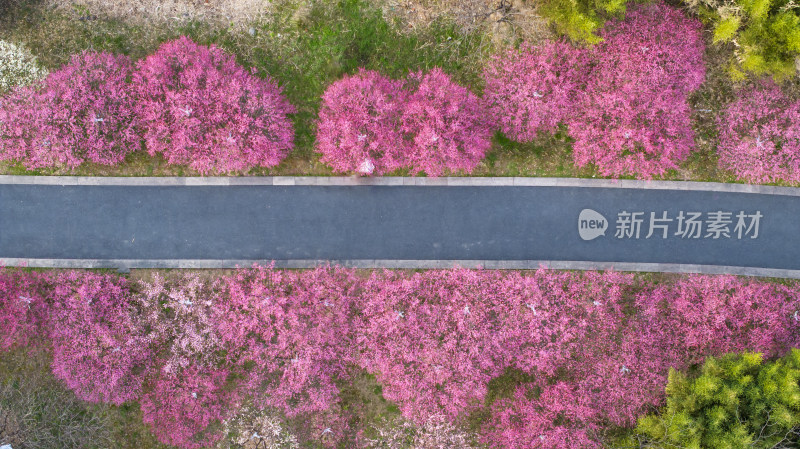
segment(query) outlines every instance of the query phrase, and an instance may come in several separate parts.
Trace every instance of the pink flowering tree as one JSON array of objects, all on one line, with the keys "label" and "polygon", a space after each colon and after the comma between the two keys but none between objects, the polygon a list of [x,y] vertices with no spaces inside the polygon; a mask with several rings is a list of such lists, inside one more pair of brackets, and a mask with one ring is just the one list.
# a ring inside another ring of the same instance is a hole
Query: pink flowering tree
[{"label": "pink flowering tree", "polygon": [[619,395],[626,390],[616,383],[630,372],[618,359],[619,343],[625,331],[625,315],[621,307],[630,293],[633,282],[632,276],[613,272],[602,273],[590,272],[579,274],[540,270],[530,276],[522,277],[515,282],[526,285],[511,311],[505,330],[511,333],[513,343],[505,346],[514,353],[514,367],[532,376],[534,382],[517,386],[513,397],[499,401],[492,406],[493,413],[484,430],[484,441],[493,447],[514,448],[536,447],[549,448],[568,447],[583,448],[600,447],[595,432],[620,415],[618,405],[625,402]]},{"label": "pink flowering tree", "polygon": [[505,289],[498,272],[465,270],[430,271],[409,276],[388,272],[373,274],[364,285],[363,325],[359,326],[363,367],[376,375],[383,388],[383,396],[397,404],[405,417],[421,424],[433,415],[442,414],[452,420],[466,410],[475,407],[486,394],[488,382],[501,373],[510,361],[510,352],[500,346],[503,330],[500,326],[505,307]]},{"label": "pink flowering tree", "polygon": [[717,120],[720,133],[718,150],[720,166],[734,172],[739,179],[751,182],[768,182],[785,181],[795,183],[800,182],[800,101],[791,101],[772,80],[768,78],[739,91],[738,98],[730,104]]},{"label": "pink flowering tree", "polygon": [[149,424],[159,441],[188,449],[208,446],[222,437],[220,423],[235,414],[243,390],[240,382],[232,380],[243,373],[226,364],[223,341],[216,331],[215,322],[218,318],[215,314],[216,301],[226,301],[226,297],[218,296],[219,279],[202,279],[199,274],[192,272],[166,279],[157,273],[140,281],[138,287],[141,322],[149,331],[149,337],[158,349],[157,363],[160,369],[154,376],[154,385],[145,394],[141,401],[144,422]]},{"label": "pink flowering tree", "polygon": [[85,162],[112,165],[122,162],[128,154],[139,149],[141,140],[134,127],[134,97],[131,93],[130,83],[132,64],[126,56],[87,51],[81,54],[73,56],[68,64],[50,74],[42,83],[16,89],[0,104],[0,158],[22,161],[27,168],[56,167],[73,168]]},{"label": "pink flowering tree", "polygon": [[600,325],[591,326],[590,319],[604,316],[603,308],[614,304],[632,278],[615,273],[589,273],[581,277],[566,273],[539,271],[533,276],[478,270],[445,270],[427,272],[408,277],[387,272],[372,276],[364,285],[366,301],[363,313],[362,362],[367,370],[375,373],[384,387],[384,397],[397,403],[404,415],[420,423],[440,412],[452,419],[480,403],[487,391],[489,381],[511,366],[529,372],[539,371],[551,375],[573,358],[573,354]]},{"label": "pink flowering tree", "polygon": [[280,272],[261,267],[239,271],[233,275],[222,279],[221,298],[216,304],[215,327],[227,354],[229,363],[235,366],[251,366],[248,382],[253,392],[256,403],[263,407],[277,408],[289,416],[328,410],[338,399],[337,379],[347,377],[347,366],[354,364],[355,356],[351,325],[352,317],[355,313],[353,299],[356,280],[353,272],[339,268],[335,269],[320,268],[302,273]]},{"label": "pink flowering tree", "polygon": [[16,160],[21,161],[27,159],[27,150],[33,134],[30,124],[33,112],[30,107],[32,103],[32,99],[36,91],[34,86],[17,86],[10,92],[0,98],[0,160]]},{"label": "pink flowering tree", "polygon": [[150,338],[159,348],[161,370],[166,374],[175,374],[193,365],[221,367],[225,359],[218,355],[223,349],[223,342],[215,331],[214,303],[218,299],[216,293],[217,283],[212,280],[204,280],[196,273],[190,272],[167,280],[156,272],[148,279],[140,280],[138,288],[139,294],[139,304],[142,310],[142,322],[149,330]]},{"label": "pink flowering tree", "polygon": [[232,416],[238,403],[237,389],[230,387],[229,374],[226,370],[203,368],[192,365],[172,373],[162,373],[151,390],[144,394],[141,400],[141,407],[144,422],[149,425],[160,442],[177,446],[186,449],[197,449],[207,447],[215,443],[223,436],[221,423]]},{"label": "pink flowering tree", "polygon": [[55,287],[49,325],[53,348],[52,372],[82,399],[91,402],[106,402],[119,405],[127,401],[138,399],[145,379],[152,367],[154,354],[149,335],[138,313],[138,305],[124,278],[110,275],[100,275],[89,272],[70,271],[59,276]]},{"label": "pink flowering tree", "polygon": [[512,352],[514,368],[527,372],[554,376],[563,365],[583,363],[598,355],[596,351],[586,351],[587,339],[599,341],[617,331],[622,314],[618,306],[633,280],[632,276],[614,272],[589,272],[578,274],[539,269],[530,276],[506,276],[505,280],[512,283],[517,294],[507,296],[508,310],[503,329],[510,334],[503,346]]},{"label": "pink flowering tree", "polygon": [[0,273],[0,353],[13,347],[24,346],[36,342],[45,328],[48,311],[48,305],[46,299],[52,286],[49,276],[38,272],[28,272],[1,268]]},{"label": "pink flowering tree", "polygon": [[534,140],[539,133],[554,133],[560,123],[565,123],[570,115],[575,113],[575,109],[587,78],[586,51],[566,42],[559,41],[532,45],[524,42],[520,49],[511,49],[502,54],[496,55],[486,67],[483,74],[485,81],[484,98],[504,134],[517,142],[529,142]]},{"label": "pink flowering tree", "polygon": [[409,74],[405,88],[409,92],[403,108],[400,130],[405,141],[405,165],[410,167],[412,174],[424,172],[429,176],[438,176],[447,171],[460,171],[471,172],[483,158],[491,146],[491,139],[496,129],[494,121],[488,111],[483,100],[472,93],[466,88],[453,82],[448,75],[437,67],[427,73],[418,72]]},{"label": "pink flowering tree", "polygon": [[603,41],[592,48],[590,56],[594,61],[586,88],[568,122],[569,132],[574,139],[573,154],[576,165],[595,164],[602,175],[610,176],[631,174],[644,178],[665,174],[667,170],[677,168],[677,164],[688,157],[694,146],[694,137],[691,125],[688,95],[700,86],[705,77],[704,52],[701,24],[697,20],[687,18],[678,10],[659,2],[631,7],[623,20],[608,23],[601,33]]},{"label": "pink flowering tree", "polygon": [[571,382],[558,382],[553,385],[541,385],[538,392],[530,386],[518,387],[511,398],[502,400],[495,404],[494,415],[484,431],[484,439],[492,448],[517,449],[537,448],[544,449],[560,449],[564,448],[585,449],[598,449],[603,447],[595,436],[599,426],[594,420],[603,412],[591,405],[590,396],[576,384]]},{"label": "pink flowering tree", "polygon": [[660,334],[669,340],[669,344],[682,348],[682,362],[686,364],[702,363],[703,358],[710,355],[718,357],[726,353],[750,351],[763,353],[767,357],[781,356],[792,347],[797,347],[800,342],[800,292],[795,288],[789,288],[779,284],[740,279],[732,276],[689,276],[672,284],[655,288],[646,295],[640,295],[637,300],[643,322],[652,322],[661,329]]},{"label": "pink flowering tree", "polygon": [[177,40],[165,43],[156,52],[139,62],[133,77],[138,100],[136,110],[143,132],[148,151],[152,156],[160,152],[170,164],[185,164],[201,173],[246,171],[255,166],[270,167],[277,165],[293,147],[294,133],[292,123],[288,115],[296,111],[282,93],[282,88],[270,78],[263,79],[237,65],[233,56],[214,46],[208,47],[196,44],[185,36]]},{"label": "pink flowering tree", "polygon": [[328,87],[322,97],[317,128],[317,147],[322,156],[320,160],[339,172],[355,172],[363,174],[382,174],[392,171],[404,165],[403,152],[403,141],[399,131],[400,117],[404,103],[404,92],[402,88],[402,81],[392,80],[370,70],[359,69],[358,73],[335,82]]}]

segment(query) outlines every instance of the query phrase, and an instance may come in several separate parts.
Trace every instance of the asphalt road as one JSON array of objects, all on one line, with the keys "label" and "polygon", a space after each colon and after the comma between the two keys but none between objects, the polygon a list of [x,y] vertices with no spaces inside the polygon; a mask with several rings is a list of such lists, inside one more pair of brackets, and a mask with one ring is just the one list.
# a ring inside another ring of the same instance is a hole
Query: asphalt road
[{"label": "asphalt road", "polygon": [[[800,196],[723,192],[584,187],[366,186],[289,186],[269,185],[199,186],[29,185],[1,184],[0,189],[0,258],[79,259],[184,259],[285,260],[532,260],[692,264],[800,270]],[[631,225],[639,221],[639,234]]]}]

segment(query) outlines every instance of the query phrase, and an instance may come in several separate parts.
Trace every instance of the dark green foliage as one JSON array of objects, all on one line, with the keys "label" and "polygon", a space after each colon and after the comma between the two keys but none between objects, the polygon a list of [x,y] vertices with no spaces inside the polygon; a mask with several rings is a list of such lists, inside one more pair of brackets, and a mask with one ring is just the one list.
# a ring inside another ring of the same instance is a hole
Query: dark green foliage
[{"label": "dark green foliage", "polygon": [[797,448],[800,440],[800,350],[794,349],[789,355],[773,362],[763,363],[762,355],[757,353],[731,354],[718,359],[708,358],[697,376],[689,377],[671,369],[667,388],[667,404],[660,414],[646,416],[639,419],[636,438],[641,448],[730,449],[766,449]]}]

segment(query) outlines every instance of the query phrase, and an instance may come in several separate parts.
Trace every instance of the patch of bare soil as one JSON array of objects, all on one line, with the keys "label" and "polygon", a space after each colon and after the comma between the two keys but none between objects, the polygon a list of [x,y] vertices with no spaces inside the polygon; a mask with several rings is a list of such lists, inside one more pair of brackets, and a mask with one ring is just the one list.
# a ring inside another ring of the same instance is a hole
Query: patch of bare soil
[{"label": "patch of bare soil", "polygon": [[267,0],[86,0],[45,0],[51,7],[83,17],[100,16],[124,20],[130,23],[141,24],[147,22],[178,22],[196,20],[212,23],[231,23],[235,25],[243,25],[259,19],[270,12],[272,2]]},{"label": "patch of bare soil", "polygon": [[0,405],[0,445],[10,445],[13,447],[20,445],[23,441],[22,430],[17,417],[9,410]]},{"label": "patch of bare soil", "polygon": [[536,42],[553,37],[553,35],[546,19],[537,14],[534,3],[529,0],[382,0],[385,17],[398,18],[404,29],[412,30],[427,26],[434,21],[446,18],[452,20],[465,34],[477,31],[487,32],[491,36],[493,43],[499,46],[507,44],[519,39]]}]

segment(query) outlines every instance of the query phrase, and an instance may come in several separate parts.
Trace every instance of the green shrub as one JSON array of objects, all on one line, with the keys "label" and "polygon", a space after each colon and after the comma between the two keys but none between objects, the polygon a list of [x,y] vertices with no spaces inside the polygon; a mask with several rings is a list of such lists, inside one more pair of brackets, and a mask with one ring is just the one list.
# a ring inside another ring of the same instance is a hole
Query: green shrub
[{"label": "green shrub", "polygon": [[[800,72],[800,3],[796,0],[683,0],[689,9],[701,18],[712,33],[714,44],[732,44],[735,57],[730,61],[729,70],[735,80],[742,80],[748,75],[772,75],[778,82]],[[602,40],[596,33],[608,18],[622,18],[625,14],[628,0],[541,0],[538,11],[551,22],[557,31],[573,40],[594,44]]]},{"label": "green shrub", "polygon": [[718,43],[733,43],[735,57],[731,62],[729,68],[734,79],[743,79],[748,73],[756,75],[772,75],[778,81],[794,75],[796,71],[796,62],[800,56],[800,5],[794,0],[686,0],[691,9],[701,16],[713,32],[713,42]]},{"label": "green shrub", "polygon": [[763,363],[762,355],[757,353],[729,354],[719,359],[708,358],[697,376],[689,377],[674,370],[670,370],[667,388],[667,405],[660,413],[639,418],[636,437],[640,447],[655,448],[680,448],[695,449],[781,448],[798,447],[800,440],[800,350],[794,349],[789,355],[773,362]]},{"label": "green shrub", "polygon": [[583,41],[592,44],[597,43],[601,40],[595,32],[601,27],[608,18],[615,17],[619,18],[623,17],[626,10],[627,0],[541,0],[538,10],[541,14],[552,22],[558,32],[567,36],[574,41]]}]

